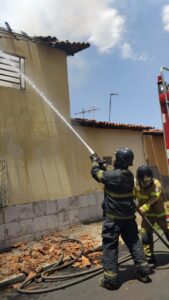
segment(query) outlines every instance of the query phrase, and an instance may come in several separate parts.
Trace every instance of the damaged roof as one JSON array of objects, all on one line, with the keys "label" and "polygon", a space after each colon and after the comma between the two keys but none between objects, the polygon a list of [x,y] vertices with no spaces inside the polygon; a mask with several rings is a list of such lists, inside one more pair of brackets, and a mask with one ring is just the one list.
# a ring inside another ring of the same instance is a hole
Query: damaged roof
[{"label": "damaged roof", "polygon": [[129,129],[138,131],[142,131],[146,130],[149,131],[150,129],[154,129],[154,127],[147,126],[141,125],[128,124],[118,123],[114,123],[99,121],[86,119],[76,118],[72,118],[71,121],[72,125],[77,126],[81,125],[79,126],[93,127],[97,128],[114,129]]},{"label": "damaged roof", "polygon": [[67,41],[69,40],[63,41],[59,41],[56,37],[48,36],[30,36],[26,33],[22,31],[19,33],[14,32],[10,29],[11,30],[3,28],[5,27],[0,27],[0,38],[13,38],[19,41],[20,40],[31,41],[35,43],[47,45],[49,47],[62,50],[66,52],[68,54],[66,55],[71,55],[73,56],[74,54],[87,48],[90,47],[90,44],[88,43],[72,42]]}]

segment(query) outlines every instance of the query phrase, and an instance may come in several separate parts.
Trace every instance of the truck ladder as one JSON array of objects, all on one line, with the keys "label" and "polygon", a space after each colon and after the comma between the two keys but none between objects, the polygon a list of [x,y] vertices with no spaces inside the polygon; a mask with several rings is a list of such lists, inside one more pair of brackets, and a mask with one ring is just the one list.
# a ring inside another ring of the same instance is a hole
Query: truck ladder
[{"label": "truck ladder", "polygon": [[161,110],[162,120],[163,125],[164,137],[166,153],[167,162],[168,170],[168,174],[169,172],[169,84],[165,81],[164,76],[164,71],[169,71],[169,68],[163,67],[162,67],[160,71],[160,75],[158,76],[157,81],[159,97],[160,106]]}]

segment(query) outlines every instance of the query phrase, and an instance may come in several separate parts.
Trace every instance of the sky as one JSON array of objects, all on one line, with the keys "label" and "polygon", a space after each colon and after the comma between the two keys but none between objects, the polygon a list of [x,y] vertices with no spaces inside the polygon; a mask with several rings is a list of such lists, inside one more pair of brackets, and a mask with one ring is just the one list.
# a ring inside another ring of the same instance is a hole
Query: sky
[{"label": "sky", "polygon": [[[161,114],[158,97],[157,82],[157,77],[160,73],[161,67],[169,67],[169,0],[56,0],[0,0],[1,11],[0,12],[0,26],[5,26],[5,20],[9,23],[12,29],[17,32],[24,31],[31,35],[55,36],[60,40],[68,40],[71,42],[89,42],[91,47],[72,56],[68,56],[68,74],[71,115],[74,118],[83,118],[82,110],[92,110],[92,106],[96,109],[94,113],[90,112],[84,114],[84,118],[105,122],[109,121],[117,123],[152,126],[158,129],[162,129],[162,123]],[[169,83],[169,72],[165,72],[164,77]],[[110,96],[111,93],[119,94]]]}]

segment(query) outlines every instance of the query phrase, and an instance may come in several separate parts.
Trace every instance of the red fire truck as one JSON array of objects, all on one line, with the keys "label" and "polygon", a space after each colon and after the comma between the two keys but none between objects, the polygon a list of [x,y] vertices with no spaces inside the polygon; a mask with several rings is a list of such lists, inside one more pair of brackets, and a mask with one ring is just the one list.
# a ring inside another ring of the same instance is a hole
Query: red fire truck
[{"label": "red fire truck", "polygon": [[169,68],[163,67],[162,66],[160,74],[157,79],[158,89],[159,95],[159,99],[161,111],[162,116],[163,128],[165,143],[166,155],[168,167],[168,173],[169,171],[169,84],[165,81],[164,76],[164,71],[169,71]]},{"label": "red fire truck", "polygon": [[[169,71],[169,68],[163,67],[162,66],[160,73],[160,74],[157,79],[158,91],[159,95],[159,99],[162,117],[163,126],[164,138],[165,142],[166,156],[168,168],[168,175],[169,173],[169,84],[165,81],[164,76],[164,71]],[[167,215],[167,222],[169,222],[169,208],[168,206],[166,207]],[[167,205],[169,204],[165,204]]]}]

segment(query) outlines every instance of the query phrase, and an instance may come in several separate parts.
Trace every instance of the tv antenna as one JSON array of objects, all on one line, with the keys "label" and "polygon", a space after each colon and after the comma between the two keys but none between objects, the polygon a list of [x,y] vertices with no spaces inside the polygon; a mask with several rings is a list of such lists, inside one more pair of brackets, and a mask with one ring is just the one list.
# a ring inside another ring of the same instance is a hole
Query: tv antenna
[{"label": "tv antenna", "polygon": [[85,117],[85,113],[91,113],[92,111],[93,115],[93,121],[94,119],[94,115],[95,111],[99,110],[99,108],[94,107],[96,106],[91,106],[91,108],[87,110],[83,109],[82,110],[82,111],[75,113],[75,115],[79,114],[83,114],[83,120]]}]

